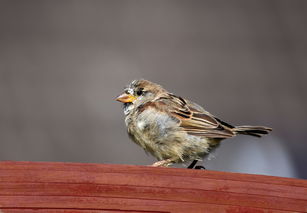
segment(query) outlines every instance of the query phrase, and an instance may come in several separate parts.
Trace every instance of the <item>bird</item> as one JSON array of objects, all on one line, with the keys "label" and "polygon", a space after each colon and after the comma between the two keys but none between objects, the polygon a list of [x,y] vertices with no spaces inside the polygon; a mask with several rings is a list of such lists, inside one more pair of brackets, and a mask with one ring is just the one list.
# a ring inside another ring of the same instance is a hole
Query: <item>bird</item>
[{"label": "bird", "polygon": [[[157,167],[167,167],[175,163],[193,162],[188,168],[193,168],[198,161],[201,160],[212,151],[217,148],[222,140],[236,136],[240,134],[258,137],[269,133],[272,129],[264,126],[251,126],[247,125],[241,126],[234,126],[223,121],[210,113],[198,104],[169,92],[160,85],[144,79],[138,79],[132,81],[129,85],[125,87],[123,94],[119,95],[116,100],[122,103],[124,112],[128,135],[133,141],[144,149],[146,153],[149,153],[158,160],[150,166]],[[200,166],[197,168],[205,168]]]}]

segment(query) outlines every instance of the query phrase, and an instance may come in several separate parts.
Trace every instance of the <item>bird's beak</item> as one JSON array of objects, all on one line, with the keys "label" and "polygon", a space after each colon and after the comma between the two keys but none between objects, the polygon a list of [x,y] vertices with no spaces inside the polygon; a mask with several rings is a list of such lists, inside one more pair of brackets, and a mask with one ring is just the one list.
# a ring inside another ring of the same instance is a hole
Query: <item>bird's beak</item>
[{"label": "bird's beak", "polygon": [[127,94],[125,93],[121,95],[116,98],[116,102],[117,101],[124,103],[129,103],[133,102],[136,98],[136,97],[130,94]]}]

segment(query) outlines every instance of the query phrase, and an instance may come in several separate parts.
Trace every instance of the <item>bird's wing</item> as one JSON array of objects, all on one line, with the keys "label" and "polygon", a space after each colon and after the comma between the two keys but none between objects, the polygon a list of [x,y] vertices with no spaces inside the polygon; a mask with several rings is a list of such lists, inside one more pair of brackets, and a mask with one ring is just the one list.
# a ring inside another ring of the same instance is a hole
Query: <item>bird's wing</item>
[{"label": "bird's wing", "polygon": [[235,135],[233,131],[230,130],[232,126],[223,122],[216,118],[208,112],[198,105],[192,102],[179,97],[169,93],[167,97],[160,97],[157,101],[156,99],[157,106],[167,106],[163,109],[167,109],[169,113],[180,121],[180,127],[190,135],[201,136],[208,138],[229,138]]}]

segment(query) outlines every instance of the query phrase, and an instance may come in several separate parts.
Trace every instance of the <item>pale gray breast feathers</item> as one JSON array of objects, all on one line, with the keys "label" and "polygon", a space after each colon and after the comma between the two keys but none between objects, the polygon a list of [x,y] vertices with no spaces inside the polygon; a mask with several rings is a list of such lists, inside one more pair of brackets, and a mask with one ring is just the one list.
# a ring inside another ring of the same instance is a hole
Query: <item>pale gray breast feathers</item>
[{"label": "pale gray breast feathers", "polygon": [[157,134],[161,137],[165,136],[166,133],[170,131],[174,130],[179,127],[178,120],[175,118],[170,116],[166,113],[160,112],[158,112],[154,109],[149,108],[141,113],[140,113],[135,122],[136,122],[136,128],[140,131],[146,132],[149,131],[153,134]]}]

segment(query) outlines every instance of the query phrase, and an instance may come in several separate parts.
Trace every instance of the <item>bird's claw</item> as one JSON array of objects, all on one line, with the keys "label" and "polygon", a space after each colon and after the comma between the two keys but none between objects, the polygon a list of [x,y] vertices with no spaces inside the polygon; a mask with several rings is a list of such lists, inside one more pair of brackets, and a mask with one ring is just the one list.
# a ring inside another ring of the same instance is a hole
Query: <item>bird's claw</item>
[{"label": "bird's claw", "polygon": [[189,169],[205,169],[203,170],[207,169],[203,166],[197,165],[199,166],[194,166],[197,164],[198,160],[193,160],[193,162],[186,168]]}]

